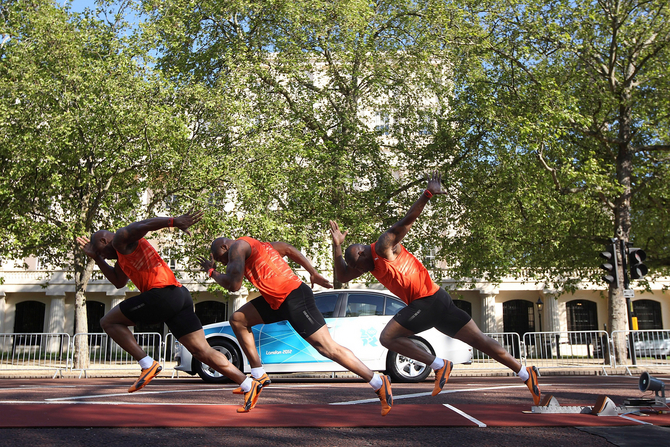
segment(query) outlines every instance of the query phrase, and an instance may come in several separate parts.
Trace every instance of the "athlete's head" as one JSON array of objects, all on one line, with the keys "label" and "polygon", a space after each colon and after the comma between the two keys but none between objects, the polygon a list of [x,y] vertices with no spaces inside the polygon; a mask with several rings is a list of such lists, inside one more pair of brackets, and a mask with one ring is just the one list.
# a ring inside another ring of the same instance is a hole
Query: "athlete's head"
[{"label": "athlete's head", "polygon": [[345,249],[344,256],[345,261],[349,267],[363,272],[367,272],[374,269],[374,263],[372,257],[371,245],[356,244],[352,244]]},{"label": "athlete's head", "polygon": [[106,230],[99,230],[91,236],[90,240],[90,244],[96,254],[99,255],[105,259],[113,259],[117,258],[117,251],[113,248],[112,241],[115,235],[116,234]]},{"label": "athlete's head", "polygon": [[212,242],[211,246],[211,250],[212,256],[214,260],[223,264],[223,265],[227,265],[229,260],[228,256],[228,252],[232,243],[235,241],[228,238],[223,237],[219,237]]}]

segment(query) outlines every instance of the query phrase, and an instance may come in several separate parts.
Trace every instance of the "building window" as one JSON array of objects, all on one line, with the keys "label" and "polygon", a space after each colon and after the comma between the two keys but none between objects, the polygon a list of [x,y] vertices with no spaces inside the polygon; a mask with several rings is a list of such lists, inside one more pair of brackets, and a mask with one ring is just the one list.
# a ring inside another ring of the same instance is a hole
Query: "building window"
[{"label": "building window", "polygon": [[388,112],[380,112],[375,112],[375,131],[383,135],[389,135],[390,121]]},{"label": "building window", "polygon": [[453,300],[453,301],[457,308],[461,309],[469,315],[472,316],[472,305],[470,302],[460,299],[455,299],[457,300]]},{"label": "building window", "polygon": [[203,325],[226,321],[227,317],[227,308],[226,303],[215,301],[204,301],[196,304],[195,307],[195,312]]},{"label": "building window", "polygon": [[531,301],[523,300],[511,300],[503,303],[503,318],[504,332],[510,332],[517,333],[523,338],[524,333],[535,331],[534,305]]},{"label": "building window", "polygon": [[25,301],[16,304],[16,309],[14,327],[14,333],[43,333],[44,329],[45,311],[46,307],[44,303],[36,301]]},{"label": "building window", "polygon": [[595,302],[586,300],[574,300],[566,303],[567,321],[569,331],[593,331],[598,330],[597,309],[597,305]]},{"label": "building window", "polygon": [[638,330],[646,330],[663,329],[663,326],[661,310],[661,302],[645,299],[644,299],[642,300],[633,301],[633,306],[634,314],[638,320]]},{"label": "building window", "polygon": [[104,314],[105,307],[104,303],[95,301],[88,301],[87,299],[86,304],[88,330],[89,333],[102,333],[103,331],[101,327],[100,321]]}]

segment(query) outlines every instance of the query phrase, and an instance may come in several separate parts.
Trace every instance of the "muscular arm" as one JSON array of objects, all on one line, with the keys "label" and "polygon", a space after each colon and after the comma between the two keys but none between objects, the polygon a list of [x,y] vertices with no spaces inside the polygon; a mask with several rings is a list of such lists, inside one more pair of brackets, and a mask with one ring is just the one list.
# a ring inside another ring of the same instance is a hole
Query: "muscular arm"
[{"label": "muscular arm", "polygon": [[246,259],[251,255],[251,247],[246,241],[238,240],[232,244],[228,252],[228,262],[225,273],[214,271],[211,277],[221,286],[230,291],[237,291],[242,287],[244,276],[244,268]]},{"label": "muscular arm", "polygon": [[98,266],[105,277],[118,289],[123,288],[127,283],[129,279],[117,263],[114,267],[110,266],[103,257],[96,253],[91,246],[90,240],[86,237],[77,237],[76,240],[78,244],[87,256],[94,260],[94,261]]},{"label": "muscular arm", "polygon": [[283,242],[271,242],[271,244],[276,251],[283,257],[285,256],[303,267],[310,275],[312,285],[315,283],[327,288],[333,288],[329,281],[322,276],[314,267],[311,263],[300,251],[290,244]]},{"label": "muscular arm", "polygon": [[[423,210],[430,199],[424,192],[414,203],[403,218],[392,226],[384,233],[379,238],[375,247],[378,254],[387,259],[393,260],[398,253],[398,246],[409,231],[412,226]],[[428,184],[426,189],[432,194],[446,194],[441,188],[441,177],[436,171],[429,178]]]},{"label": "muscular arm", "polygon": [[331,220],[330,222],[330,230],[333,242],[333,253],[334,269],[337,280],[343,283],[348,282],[363,275],[362,271],[349,267],[343,258],[343,254],[341,246],[348,232],[342,233],[341,232],[337,223]]},{"label": "muscular arm", "polygon": [[116,251],[126,255],[132,253],[137,246],[137,242],[145,236],[149,232],[172,226],[180,229],[189,235],[192,235],[188,228],[202,219],[204,211],[191,211],[179,217],[156,217],[133,223],[116,231],[113,241],[113,246]]},{"label": "muscular arm", "polygon": [[101,271],[108,280],[118,289],[123,288],[128,282],[129,278],[118,265],[118,261],[113,267],[108,264],[104,259],[97,255],[94,259]]}]

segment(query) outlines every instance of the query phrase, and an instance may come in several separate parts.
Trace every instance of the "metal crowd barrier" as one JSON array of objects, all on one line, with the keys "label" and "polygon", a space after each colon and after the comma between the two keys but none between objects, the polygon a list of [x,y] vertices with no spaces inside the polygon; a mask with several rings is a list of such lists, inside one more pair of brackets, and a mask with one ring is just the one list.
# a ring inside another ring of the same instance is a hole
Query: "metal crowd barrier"
[{"label": "metal crowd barrier", "polygon": [[[525,348],[518,333],[486,333],[487,336],[497,341],[500,345],[523,365],[526,363],[525,354]],[[472,370],[485,370],[508,369],[506,366],[498,362],[479,350],[473,348],[473,354],[472,363],[463,369]]]},{"label": "metal crowd barrier", "polygon": [[[653,367],[670,367],[670,330],[644,330],[640,331],[613,331],[611,335],[604,331],[577,331],[529,332],[520,337],[518,333],[489,333],[485,334],[497,341],[523,365],[531,364],[540,368],[599,368],[607,376],[607,368],[625,367],[630,375],[630,366]],[[82,333],[71,336],[66,333],[0,333],[0,370],[20,371],[54,369],[54,378],[65,370],[80,371],[80,377],[90,370],[125,371],[138,369],[137,361],[120,347],[105,333]],[[175,369],[175,346],[177,342],[172,334],[168,333],[163,343],[160,333],[134,333],[135,338],[148,355],[160,362],[166,372],[171,369],[173,377],[178,373]],[[506,367],[474,348],[472,364],[463,366],[463,370],[489,370],[506,369]],[[619,359],[618,366],[614,354],[615,340],[626,345],[626,359]],[[84,359],[76,358],[75,347],[78,343],[88,345],[89,357]],[[629,343],[631,336],[634,343],[631,350]]]},{"label": "metal crowd barrier", "polygon": [[[72,349],[74,353],[74,347],[78,343],[84,342],[80,338],[87,337],[89,353],[88,359],[82,359],[80,365],[75,365],[76,360],[73,354],[72,371],[80,371],[80,378],[82,374],[87,378],[87,372],[91,370],[98,370],[113,371],[133,369],[138,369],[137,361],[117,344],[105,333],[78,333],[73,336]],[[157,333],[134,333],[134,336],[140,347],[150,356],[158,361],[162,361],[163,347],[161,334]]]},{"label": "metal crowd barrier", "polygon": [[[630,375],[630,366],[655,367],[666,367],[670,366],[670,330],[637,330],[627,331],[612,331],[612,341],[619,336],[621,341],[625,343],[626,351],[626,359],[619,359],[620,366],[624,366]],[[630,343],[631,337],[633,342],[632,347]]]},{"label": "metal crowd barrier", "polygon": [[0,335],[0,369],[7,370],[26,371],[50,369],[56,370],[53,377],[61,375],[63,370],[67,370],[71,366],[70,359],[70,335],[66,333],[5,333]]},{"label": "metal crowd barrier", "polygon": [[179,371],[175,369],[176,365],[175,355],[176,353],[176,344],[178,343],[173,334],[170,331],[165,338],[163,354],[161,363],[163,367],[163,371],[167,371],[172,370],[172,378],[179,377]]},{"label": "metal crowd barrier", "polygon": [[608,333],[604,331],[558,331],[554,332],[529,332],[523,335],[527,362],[539,368],[600,368],[606,376],[607,374],[606,368],[612,368],[616,366],[610,347],[610,341]]}]

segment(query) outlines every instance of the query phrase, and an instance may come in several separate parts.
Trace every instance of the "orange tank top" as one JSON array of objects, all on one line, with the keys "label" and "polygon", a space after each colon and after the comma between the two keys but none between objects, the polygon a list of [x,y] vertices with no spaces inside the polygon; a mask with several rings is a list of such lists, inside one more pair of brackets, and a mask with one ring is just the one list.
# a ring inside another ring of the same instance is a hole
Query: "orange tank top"
[{"label": "orange tank top", "polygon": [[401,252],[392,262],[378,255],[375,250],[375,242],[371,246],[373,259],[375,268],[370,272],[376,279],[393,293],[408,304],[414,300],[433,295],[439,290],[439,286],[433,282],[429,275],[428,271],[419,260],[410,253],[401,245]]},{"label": "orange tank top", "polygon": [[268,303],[272,309],[277,310],[288,295],[302,284],[302,280],[294,273],[288,264],[269,242],[261,242],[250,237],[242,237],[237,240],[243,240],[251,245],[251,255],[246,259],[245,266],[245,276],[260,292],[263,297]]},{"label": "orange tank top", "polygon": [[162,288],[172,285],[181,287],[170,268],[146,239],[143,238],[138,241],[138,245],[132,253],[127,256],[117,252],[118,256],[118,263],[123,271],[142,293],[153,288]]}]

